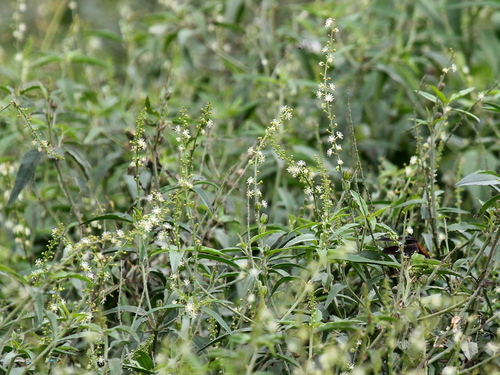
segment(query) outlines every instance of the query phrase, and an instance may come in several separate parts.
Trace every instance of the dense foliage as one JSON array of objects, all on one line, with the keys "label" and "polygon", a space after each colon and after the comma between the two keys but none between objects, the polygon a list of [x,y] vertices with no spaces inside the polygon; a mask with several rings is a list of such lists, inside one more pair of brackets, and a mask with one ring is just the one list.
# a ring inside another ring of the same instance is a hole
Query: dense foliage
[{"label": "dense foliage", "polygon": [[[426,0],[329,1],[221,0],[96,1],[16,1],[0,10],[2,45],[0,49],[0,180],[4,192],[0,197],[0,372],[7,374],[143,373],[162,374],[500,374],[499,194],[499,136],[500,4],[494,1]],[[415,237],[424,250],[412,246]]]}]

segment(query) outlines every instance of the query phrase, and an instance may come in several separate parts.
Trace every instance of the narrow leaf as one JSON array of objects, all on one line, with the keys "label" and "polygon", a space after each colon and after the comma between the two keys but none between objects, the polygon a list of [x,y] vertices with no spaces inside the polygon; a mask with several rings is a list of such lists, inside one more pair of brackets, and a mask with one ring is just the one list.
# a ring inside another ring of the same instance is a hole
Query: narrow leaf
[{"label": "narrow leaf", "polygon": [[437,97],[428,93],[422,91],[418,91],[417,93],[427,99],[435,103],[437,101]]},{"label": "narrow leaf", "polygon": [[447,105],[448,103],[448,101],[445,95],[436,87],[432,85],[431,84],[431,89],[432,89],[443,104],[443,105]]},{"label": "narrow leaf", "polygon": [[24,155],[20,165],[12,191],[8,201],[7,206],[9,206],[15,202],[18,196],[24,188],[33,177],[34,173],[42,155],[42,153],[37,150],[30,150]]},{"label": "narrow leaf", "polygon": [[500,200],[500,194],[498,194],[491,198],[486,202],[484,203],[479,211],[476,216],[477,217],[481,216],[484,213],[492,206],[498,201]]},{"label": "narrow leaf", "polygon": [[490,111],[496,112],[500,112],[500,105],[495,104],[493,103],[487,102],[483,103],[487,106],[481,108]]},{"label": "narrow leaf", "polygon": [[206,307],[203,307],[200,309],[208,315],[214,318],[229,334],[232,334],[233,333],[231,329],[220,315],[214,311]]},{"label": "narrow leaf", "polygon": [[450,97],[450,102],[451,102],[460,98],[466,95],[475,89],[475,87],[470,87],[472,88],[469,88],[462,90],[457,93],[453,93]]},{"label": "narrow leaf", "polygon": [[455,186],[459,186],[482,185],[487,185],[491,186],[500,184],[500,177],[493,171],[485,171],[479,170],[465,177],[455,184]]},{"label": "narrow leaf", "polygon": [[366,203],[357,192],[356,192],[352,190],[350,192],[354,200],[360,209],[362,217],[366,219],[368,216],[368,208]]},{"label": "narrow leaf", "polygon": [[80,225],[82,225],[87,224],[94,221],[103,220],[114,220],[123,221],[131,223],[133,223],[133,219],[130,215],[122,213],[110,213],[103,215],[92,218],[85,221]]}]

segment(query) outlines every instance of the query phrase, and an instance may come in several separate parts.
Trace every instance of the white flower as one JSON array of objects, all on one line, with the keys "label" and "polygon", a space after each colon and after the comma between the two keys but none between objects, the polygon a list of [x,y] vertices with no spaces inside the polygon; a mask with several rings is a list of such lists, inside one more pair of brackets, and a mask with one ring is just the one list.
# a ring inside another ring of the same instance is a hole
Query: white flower
[{"label": "white flower", "polygon": [[297,176],[300,172],[301,171],[300,167],[299,167],[295,165],[292,165],[288,167],[287,170],[293,177],[297,177]]},{"label": "white flower", "polygon": [[325,22],[325,28],[331,28],[333,24],[334,20],[333,18],[328,18]]},{"label": "white flower", "polygon": [[145,141],[142,138],[138,140],[138,148],[144,150],[147,148],[147,145]]}]

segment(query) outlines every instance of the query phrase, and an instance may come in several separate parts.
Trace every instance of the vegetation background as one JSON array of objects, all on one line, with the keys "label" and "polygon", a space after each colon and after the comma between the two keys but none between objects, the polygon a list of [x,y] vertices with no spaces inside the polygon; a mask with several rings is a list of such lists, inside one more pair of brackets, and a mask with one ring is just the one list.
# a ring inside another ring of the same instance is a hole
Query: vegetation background
[{"label": "vegetation background", "polygon": [[[433,0],[283,1],[271,0],[27,1],[11,1],[0,9],[0,185],[0,372],[7,374],[120,374],[124,372],[154,374],[500,374],[499,223],[498,198],[499,133],[500,5],[498,1]],[[416,237],[431,255],[391,256],[382,251],[387,245],[402,251],[407,234]]]}]

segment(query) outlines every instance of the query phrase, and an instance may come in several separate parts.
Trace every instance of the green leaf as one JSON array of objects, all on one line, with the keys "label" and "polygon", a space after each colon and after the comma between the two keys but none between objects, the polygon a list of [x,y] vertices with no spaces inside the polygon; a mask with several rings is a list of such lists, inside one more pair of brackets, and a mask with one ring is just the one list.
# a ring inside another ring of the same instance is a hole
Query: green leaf
[{"label": "green leaf", "polygon": [[24,277],[23,277],[10,268],[2,264],[0,264],[0,273],[3,273],[8,275],[15,279],[23,284],[27,285],[29,284]]},{"label": "green leaf", "polygon": [[52,312],[47,310],[44,311],[45,315],[50,323],[51,329],[52,339],[55,341],[57,341],[58,331],[59,326],[58,325],[58,316]]},{"label": "green leaf", "polygon": [[319,239],[313,234],[302,234],[292,239],[286,243],[283,247],[285,248],[289,248],[296,245],[297,244],[307,242],[316,241]]},{"label": "green leaf", "polygon": [[199,187],[195,186],[191,189],[191,190],[195,192],[201,199],[210,212],[214,212],[212,210],[212,203],[210,200],[210,199],[204,190]]},{"label": "green leaf", "polygon": [[328,261],[345,261],[355,263],[374,264],[387,266],[394,267],[400,267],[399,263],[391,261],[384,261],[367,258],[354,254],[345,253],[341,253],[334,249],[328,250]]},{"label": "green leaf", "polygon": [[81,154],[78,150],[72,147],[64,147],[64,152],[71,156],[78,164],[83,171],[87,180],[90,180],[91,170],[91,166],[89,162]]},{"label": "green leaf", "polygon": [[414,200],[409,200],[395,206],[393,207],[395,208],[399,208],[411,205],[416,205],[425,204],[426,202],[425,200],[421,199],[412,199]]},{"label": "green leaf", "polygon": [[469,175],[465,177],[455,184],[456,187],[460,186],[483,185],[487,185],[491,186],[500,184],[500,178],[496,172],[492,171],[486,171],[478,170]]},{"label": "green leaf", "polygon": [[100,66],[104,68],[108,68],[108,64],[105,61],[87,56],[83,55],[70,55],[70,61],[73,63],[80,63],[84,64]]},{"label": "green leaf", "polygon": [[368,218],[368,212],[369,214],[368,208],[366,203],[360,196],[356,191],[351,190],[350,193],[357,205],[360,209],[361,214],[364,219]]},{"label": "green leaf", "polygon": [[448,100],[444,94],[436,87],[432,85],[431,84],[431,89],[435,92],[437,96],[443,104],[443,105],[447,105],[448,104]]},{"label": "green leaf", "polygon": [[145,103],[146,112],[155,116],[159,116],[160,114],[151,107],[151,105],[150,101],[149,96],[146,96]]},{"label": "green leaf", "polygon": [[433,101],[431,102],[436,103],[437,99],[437,97],[428,93],[427,93],[423,91],[417,91],[417,93],[430,101]]},{"label": "green leaf", "polygon": [[131,223],[133,223],[133,219],[130,215],[122,213],[110,213],[103,215],[92,218],[85,221],[80,224],[81,225],[87,224],[94,221],[103,220],[114,220],[123,221]]},{"label": "green leaf", "polygon": [[7,207],[11,205],[16,201],[18,196],[24,188],[29,182],[32,179],[37,166],[41,158],[42,153],[37,150],[30,150],[24,155],[16,177],[16,179],[7,204]]},{"label": "green leaf", "polygon": [[495,104],[493,103],[487,102],[483,103],[488,106],[481,107],[484,109],[490,111],[496,112],[500,112],[500,105]]},{"label": "green leaf", "polygon": [[236,269],[240,270],[241,268],[240,266],[231,260],[226,258],[222,256],[217,256],[209,254],[205,254],[201,253],[197,255],[199,259],[207,259],[226,264]]},{"label": "green leaf", "polygon": [[317,332],[325,331],[338,330],[344,330],[349,329],[354,330],[359,329],[361,325],[365,325],[366,323],[360,320],[338,320],[340,321],[330,322],[321,325],[317,328],[316,329]]},{"label": "green leaf", "polygon": [[133,357],[136,362],[143,368],[147,370],[149,370],[153,369],[154,365],[154,363],[148,353],[142,350],[138,350],[140,351],[135,351]]},{"label": "green leaf", "polygon": [[212,310],[206,307],[203,307],[200,309],[208,315],[214,318],[229,334],[232,334],[233,332],[224,320],[219,314]]},{"label": "green leaf", "polygon": [[498,201],[500,200],[500,194],[498,194],[491,198],[486,202],[484,203],[478,212],[476,216],[477,217],[481,216],[484,213],[492,206]]},{"label": "green leaf", "polygon": [[455,108],[453,108],[453,111],[461,113],[470,117],[474,119],[475,121],[480,122],[480,119],[476,116],[470,112],[461,109]]},{"label": "green leaf", "polygon": [[455,93],[451,94],[450,99],[450,103],[468,94],[475,89],[475,87],[471,87],[460,91],[457,93]]},{"label": "green leaf", "polygon": [[304,280],[297,276],[287,276],[279,279],[274,285],[271,291],[270,295],[273,296],[275,292],[281,284],[288,282],[290,282],[294,280],[298,280],[300,282],[304,282],[302,281]]},{"label": "green leaf", "polygon": [[158,373],[155,371],[148,370],[139,365],[136,360],[132,360],[131,362],[130,360],[130,364],[124,364],[123,367],[124,368],[133,370],[139,373],[145,374],[149,374],[153,375]]},{"label": "green leaf", "polygon": [[251,244],[257,241],[262,238],[270,235],[274,233],[284,232],[281,230],[270,230],[265,232],[264,232],[260,234],[254,236],[250,239],[249,243]]},{"label": "green leaf", "polygon": [[332,286],[331,287],[329,293],[325,302],[325,307],[329,307],[334,298],[336,298],[340,291],[347,287],[347,285],[343,284],[336,284]]}]

